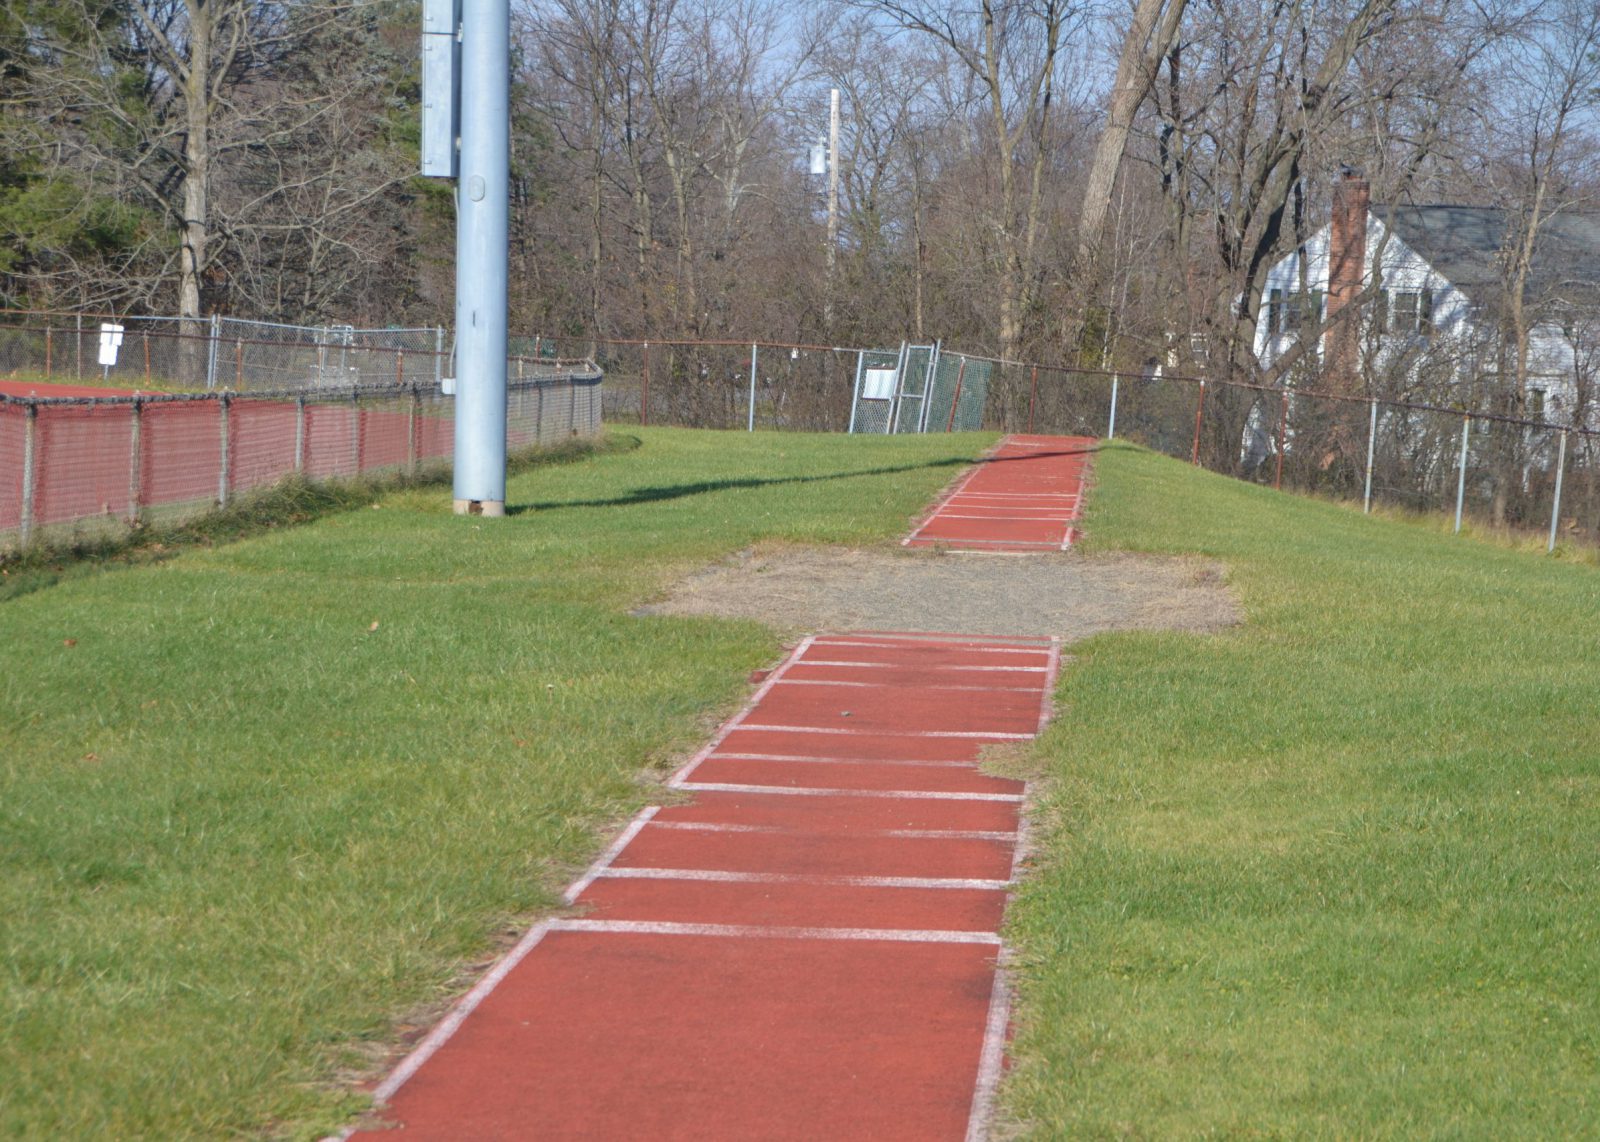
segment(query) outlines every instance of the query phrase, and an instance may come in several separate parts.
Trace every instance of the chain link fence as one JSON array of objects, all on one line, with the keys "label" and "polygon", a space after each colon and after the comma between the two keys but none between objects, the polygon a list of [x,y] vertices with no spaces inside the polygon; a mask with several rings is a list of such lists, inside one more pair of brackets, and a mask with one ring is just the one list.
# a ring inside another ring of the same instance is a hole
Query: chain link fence
[{"label": "chain link fence", "polygon": [[[0,378],[108,385],[159,391],[271,391],[441,380],[449,374],[449,346],[443,328],[359,329],[350,325],[292,326],[217,316],[201,319],[6,312],[0,312]],[[102,358],[104,326],[120,327],[114,352]]]},{"label": "chain link fence", "polygon": [[1200,377],[1148,375],[995,363],[1002,380],[991,390],[988,423],[1011,430],[1120,437],[1235,477],[1271,486],[1409,511],[1450,513],[1458,531],[1464,522],[1545,532],[1548,548],[1563,540],[1592,542],[1600,537],[1600,434],[1594,411],[1576,410],[1566,425],[1497,413],[1495,388],[1357,393],[1220,381]]},{"label": "chain link fence", "polygon": [[[34,543],[108,537],[147,524],[169,523],[227,505],[240,495],[295,475],[319,479],[416,472],[449,462],[454,446],[454,403],[431,381],[250,393],[150,394],[85,398],[0,395],[0,551]],[[599,433],[601,424],[601,373],[570,370],[511,381],[508,387],[508,448],[518,450]]]}]

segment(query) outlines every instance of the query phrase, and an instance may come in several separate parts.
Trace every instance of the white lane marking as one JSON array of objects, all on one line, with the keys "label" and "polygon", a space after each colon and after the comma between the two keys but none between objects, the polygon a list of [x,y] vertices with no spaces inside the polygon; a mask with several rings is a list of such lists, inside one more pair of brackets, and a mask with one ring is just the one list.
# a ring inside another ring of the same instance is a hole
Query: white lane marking
[{"label": "white lane marking", "polygon": [[779,826],[729,823],[725,822],[668,821],[656,820],[651,823],[654,829],[714,833],[747,834],[788,834],[796,831]]},{"label": "white lane marking", "polygon": [[1038,687],[985,686],[971,685],[919,684],[910,682],[897,684],[868,681],[783,678],[781,685],[835,686],[889,690],[900,689],[915,689],[919,691],[957,691],[993,693],[1015,692],[1020,693],[1038,693]]},{"label": "white lane marking", "polygon": [[1015,842],[1019,834],[1013,831],[995,830],[919,829],[902,829],[898,830],[883,830],[871,835],[910,839],[986,840]]},{"label": "white lane marking", "polygon": [[734,731],[738,728],[777,683],[787,669],[801,658],[811,646],[814,636],[807,635],[785,660],[769,675],[735,716],[719,728],[699,751],[667,780],[667,787],[675,787],[682,781]]},{"label": "white lane marking", "polygon": [[788,884],[848,887],[919,889],[1003,891],[1011,887],[1011,881],[997,879],[828,875],[634,867],[610,867],[602,873],[600,879],[678,880],[739,883]]},{"label": "white lane marking", "polygon": [[[1040,655],[1047,649],[1045,644],[1022,644],[1007,646],[988,646],[966,645],[940,642],[935,644],[935,648],[958,654],[1023,654]],[[906,647],[907,643],[839,639],[826,642],[823,648],[852,647],[885,650],[899,650]],[[922,665],[912,660],[885,664],[907,668],[916,667]],[[951,664],[953,668],[967,668],[962,664]]]},{"label": "white lane marking", "polygon": [[921,672],[926,671],[1020,672],[1045,672],[1049,667],[1022,665],[985,665],[939,664],[920,665],[887,662],[827,660],[808,659],[795,665],[801,666],[898,669]]},{"label": "white lane marking", "polygon": [[592,880],[611,864],[623,850],[654,817],[659,812],[660,806],[648,806],[637,815],[624,830],[589,867],[582,876],[563,893],[563,900],[570,905]]},{"label": "white lane marking", "polygon": [[1054,715],[1054,694],[1059,682],[1062,654],[1061,641],[1058,636],[1052,640],[1045,682],[1042,693],[1041,708],[1036,737],[1043,734]]},{"label": "white lane marking", "polygon": [[998,1084],[1003,1074],[1005,1046],[1010,1019],[1010,989],[1007,968],[997,965],[993,981],[980,1061],[964,1142],[985,1142],[993,1114]]},{"label": "white lane marking", "polygon": [[785,796],[827,796],[902,799],[948,800],[955,801],[1020,803],[1025,799],[1020,794],[946,791],[864,789],[821,787],[778,786],[721,782],[685,782],[679,788],[694,791],[729,792]]},{"label": "white lane marking", "polygon": [[913,766],[963,769],[977,772],[977,763],[969,761],[894,759],[872,759],[732,752],[714,754],[708,761],[740,760],[810,764],[828,764],[857,766],[870,765]]},{"label": "white lane marking", "polygon": [[557,931],[626,934],[675,935],[745,938],[837,940],[999,945],[1000,937],[993,933],[949,930],[803,927],[573,919],[563,919],[550,922],[550,930]]},{"label": "white lane marking", "polygon": [[[857,630],[818,634],[812,638],[813,645],[822,646],[854,644],[901,647],[907,644],[932,643],[952,648],[977,651],[1023,649],[1043,649],[1050,641],[1047,636],[977,635],[954,632],[892,632]],[[844,640],[857,640],[851,644]]]},{"label": "white lane marking", "polygon": [[993,731],[928,731],[880,730],[825,727],[773,725],[745,723],[739,728],[758,731],[860,736],[888,736],[917,738],[995,740],[1005,741],[1018,740],[1030,740],[1035,737],[1034,733],[1024,733]]}]

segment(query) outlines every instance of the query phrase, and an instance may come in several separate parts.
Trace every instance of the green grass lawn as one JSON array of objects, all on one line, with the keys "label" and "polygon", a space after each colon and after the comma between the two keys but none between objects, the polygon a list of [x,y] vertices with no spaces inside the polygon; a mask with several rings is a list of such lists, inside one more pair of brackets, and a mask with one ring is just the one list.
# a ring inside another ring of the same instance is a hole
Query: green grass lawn
[{"label": "green grass lawn", "polygon": [[642,770],[665,771],[748,692],[747,673],[778,655],[775,637],[755,623],[627,615],[681,573],[759,540],[829,544],[890,540],[992,437],[875,438],[638,430],[642,447],[517,475],[507,489],[513,517],[497,521],[452,516],[446,486],[390,493],[370,507],[148,565],[70,576],[0,605],[0,1137],[157,1138],[282,1135],[315,1138],[361,1105],[340,1081],[378,1061],[406,1019],[424,1020],[533,913],[549,907],[614,826],[649,797]]},{"label": "green grass lawn", "polygon": [[1369,519],[1348,508],[1275,494],[1117,444],[1101,452],[1087,526],[1093,548],[1202,553],[1226,562],[1248,622],[1224,635],[1118,634],[1080,644],[1062,682],[1058,719],[1036,751],[1045,783],[1034,873],[1011,916],[1010,937],[1021,946],[1019,1064],[1006,1087],[1006,1107],[1029,1138],[1600,1137],[1600,572],[1593,566],[1436,534],[1431,527]]}]

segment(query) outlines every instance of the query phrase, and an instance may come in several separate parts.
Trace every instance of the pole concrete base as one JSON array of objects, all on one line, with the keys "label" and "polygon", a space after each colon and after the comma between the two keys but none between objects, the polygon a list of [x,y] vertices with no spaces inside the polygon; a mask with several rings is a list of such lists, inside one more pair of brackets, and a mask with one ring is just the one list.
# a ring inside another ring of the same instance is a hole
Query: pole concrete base
[{"label": "pole concrete base", "polygon": [[487,517],[504,517],[506,513],[504,501],[483,501],[456,499],[453,502],[454,515],[479,515]]}]

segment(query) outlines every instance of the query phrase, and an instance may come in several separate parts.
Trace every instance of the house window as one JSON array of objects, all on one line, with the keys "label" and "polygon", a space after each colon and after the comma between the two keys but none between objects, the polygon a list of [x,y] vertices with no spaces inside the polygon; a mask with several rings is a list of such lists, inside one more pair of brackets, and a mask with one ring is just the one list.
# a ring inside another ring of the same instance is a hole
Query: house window
[{"label": "house window", "polygon": [[1529,388],[1526,393],[1525,408],[1525,414],[1530,419],[1542,419],[1546,411],[1546,391],[1538,388]]},{"label": "house window", "polygon": [[1287,293],[1281,289],[1272,289],[1269,294],[1268,311],[1268,333],[1273,336],[1293,335],[1318,324],[1321,320],[1322,302],[1322,292],[1318,290],[1307,293]]},{"label": "house window", "polygon": [[1379,311],[1387,317],[1387,329],[1389,333],[1402,336],[1429,335],[1433,329],[1433,294],[1431,289],[1384,291],[1383,303]]}]

